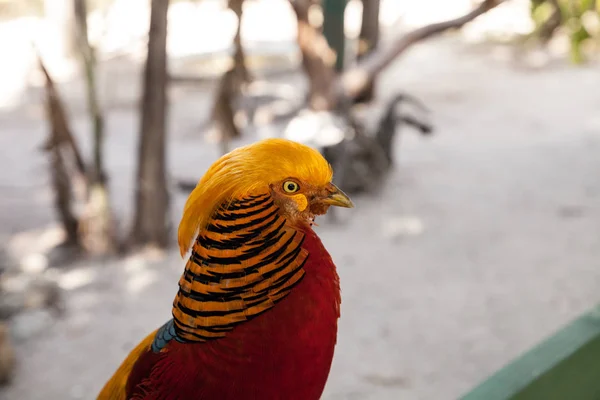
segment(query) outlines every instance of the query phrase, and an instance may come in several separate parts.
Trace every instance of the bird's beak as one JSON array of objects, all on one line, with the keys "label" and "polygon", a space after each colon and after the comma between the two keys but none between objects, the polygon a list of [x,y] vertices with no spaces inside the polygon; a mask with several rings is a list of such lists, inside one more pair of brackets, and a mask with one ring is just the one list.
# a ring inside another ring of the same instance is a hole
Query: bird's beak
[{"label": "bird's beak", "polygon": [[343,191],[330,182],[327,186],[328,195],[320,202],[327,205],[348,208],[352,208],[355,206],[350,199]]}]

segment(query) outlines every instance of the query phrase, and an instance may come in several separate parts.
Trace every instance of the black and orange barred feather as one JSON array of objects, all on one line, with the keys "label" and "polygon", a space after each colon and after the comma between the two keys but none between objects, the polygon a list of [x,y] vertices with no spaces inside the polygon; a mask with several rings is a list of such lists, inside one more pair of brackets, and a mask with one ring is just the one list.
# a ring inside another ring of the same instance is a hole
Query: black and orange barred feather
[{"label": "black and orange barred feather", "polygon": [[178,338],[184,341],[198,342],[223,337],[237,325],[271,308],[291,290],[304,276],[303,266],[309,254],[301,247],[305,236],[302,232],[286,225],[286,219],[282,216],[269,193],[265,193],[234,201],[218,208],[206,227],[198,236],[193,246],[191,254],[179,283],[179,289],[173,304],[174,323]]}]

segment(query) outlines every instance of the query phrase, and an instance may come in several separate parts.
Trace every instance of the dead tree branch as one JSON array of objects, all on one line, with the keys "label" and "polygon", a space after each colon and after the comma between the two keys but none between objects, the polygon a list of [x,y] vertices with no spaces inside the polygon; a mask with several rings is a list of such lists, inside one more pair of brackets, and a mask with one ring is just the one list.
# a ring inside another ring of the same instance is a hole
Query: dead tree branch
[{"label": "dead tree branch", "polygon": [[50,135],[48,141],[44,144],[43,149],[49,152],[51,157],[51,166],[52,182],[55,193],[55,204],[66,235],[65,244],[79,246],[79,221],[73,209],[73,198],[74,188],[69,171],[67,159],[70,153],[76,176],[82,185],[87,185],[85,174],[85,165],[70,129],[62,101],[57,91],[52,78],[46,68],[40,55],[38,54],[39,66],[46,78],[46,113],[50,128]]},{"label": "dead tree branch", "polygon": [[66,115],[65,108],[56,88],[53,80],[44,64],[39,52],[37,56],[40,68],[46,80],[46,110],[51,126],[52,133],[47,141],[43,146],[43,150],[50,150],[56,145],[67,143],[72,152],[77,170],[77,171],[83,178],[86,173],[86,166],[78,146],[71,131]]},{"label": "dead tree branch", "polygon": [[[357,66],[338,76],[332,84],[334,90],[320,88],[327,93],[333,92],[334,96],[329,101],[327,109],[343,117],[346,122],[345,137],[341,142],[321,149],[329,162],[336,167],[336,180],[345,191],[352,192],[369,191],[373,189],[393,164],[392,153],[392,142],[398,130],[398,124],[411,125],[425,134],[430,133],[432,128],[429,124],[417,118],[397,111],[400,103],[410,100],[410,96],[399,95],[388,103],[386,112],[375,132],[368,132],[356,116],[353,106],[359,100],[363,99],[382,71],[413,45],[451,29],[457,29],[500,4],[504,0],[484,0],[480,5],[470,12],[458,18],[429,25],[416,29],[396,39],[389,48],[374,50],[359,61]],[[327,68],[333,72],[332,67]]]},{"label": "dead tree branch", "polygon": [[505,0],[484,0],[479,6],[470,12],[458,18],[428,25],[414,30],[404,35],[395,41],[390,48],[381,50],[374,52],[363,60],[354,68],[342,74],[342,75],[337,83],[340,87],[341,91],[340,95],[355,98],[362,93],[377,76],[382,71],[407,50],[412,46],[427,39],[451,29],[458,29],[502,3]]}]

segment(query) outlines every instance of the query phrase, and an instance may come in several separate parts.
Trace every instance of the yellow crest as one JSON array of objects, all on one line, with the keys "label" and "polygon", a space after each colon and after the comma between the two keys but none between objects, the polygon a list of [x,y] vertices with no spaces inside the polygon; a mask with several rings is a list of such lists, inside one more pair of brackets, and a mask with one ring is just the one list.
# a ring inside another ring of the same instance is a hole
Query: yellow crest
[{"label": "yellow crest", "polygon": [[283,139],[266,139],[246,146],[238,148],[223,156],[210,167],[187,199],[178,231],[178,239],[181,255],[184,256],[189,249],[199,230],[203,229],[220,204],[247,196],[269,192],[269,184],[292,177],[316,186],[325,185],[331,181],[333,173],[331,167],[317,150],[299,143]]}]

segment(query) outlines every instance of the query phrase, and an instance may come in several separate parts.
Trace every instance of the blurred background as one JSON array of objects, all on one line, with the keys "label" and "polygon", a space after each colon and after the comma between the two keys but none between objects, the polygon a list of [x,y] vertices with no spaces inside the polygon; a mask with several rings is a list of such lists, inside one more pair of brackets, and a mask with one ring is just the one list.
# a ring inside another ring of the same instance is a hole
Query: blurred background
[{"label": "blurred background", "polygon": [[0,399],[93,399],[129,351],[149,332],[167,321],[184,263],[176,247],[176,230],[186,197],[208,166],[227,150],[267,137],[285,137],[317,147],[335,167],[335,181],[352,196],[357,207],[320,218],[317,230],[337,264],[342,284],[342,315],[334,363],[323,399],[454,399],[600,301],[600,135],[599,2],[592,0],[125,0],[0,0],[0,239]]}]

